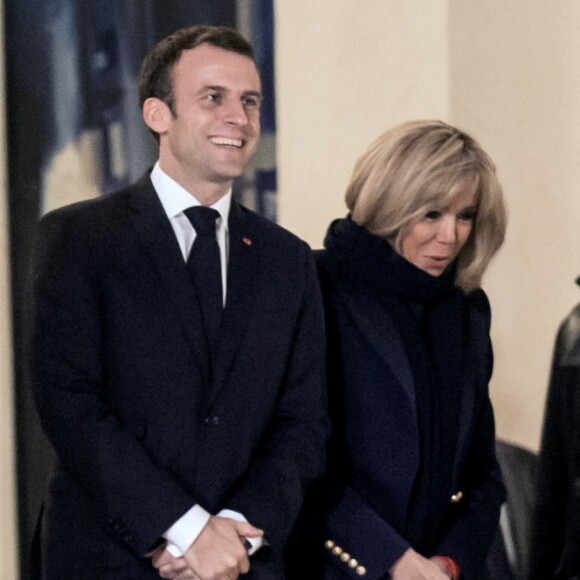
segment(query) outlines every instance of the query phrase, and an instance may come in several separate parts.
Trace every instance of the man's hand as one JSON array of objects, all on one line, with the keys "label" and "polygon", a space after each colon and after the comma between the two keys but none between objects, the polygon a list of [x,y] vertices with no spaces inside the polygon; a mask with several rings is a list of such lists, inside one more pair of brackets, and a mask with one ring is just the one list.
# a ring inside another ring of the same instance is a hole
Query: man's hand
[{"label": "man's hand", "polygon": [[151,560],[152,564],[158,571],[161,578],[176,580],[199,580],[188,567],[186,561],[182,558],[177,558],[167,551],[164,544],[146,555]]},{"label": "man's hand", "polygon": [[390,571],[392,580],[449,580],[450,575],[445,571],[435,562],[423,557],[412,549],[410,547],[395,564]]},{"label": "man's hand", "polygon": [[248,555],[243,543],[245,537],[259,537],[263,536],[263,531],[247,523],[217,516],[212,516],[197,538],[179,560],[183,559],[188,567],[193,573],[195,578],[201,580],[234,580],[249,571],[250,564]]}]

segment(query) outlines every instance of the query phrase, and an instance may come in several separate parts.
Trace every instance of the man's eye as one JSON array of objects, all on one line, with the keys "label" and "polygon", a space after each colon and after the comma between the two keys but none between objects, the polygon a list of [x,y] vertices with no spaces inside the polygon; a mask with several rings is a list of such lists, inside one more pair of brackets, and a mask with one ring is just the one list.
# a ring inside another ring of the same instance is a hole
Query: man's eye
[{"label": "man's eye", "polygon": [[206,95],[205,99],[210,102],[219,102],[221,95],[217,93],[211,93],[207,95]]},{"label": "man's eye", "polygon": [[260,103],[260,100],[256,97],[244,97],[242,100],[243,105],[246,107],[253,107],[251,108],[259,107]]}]

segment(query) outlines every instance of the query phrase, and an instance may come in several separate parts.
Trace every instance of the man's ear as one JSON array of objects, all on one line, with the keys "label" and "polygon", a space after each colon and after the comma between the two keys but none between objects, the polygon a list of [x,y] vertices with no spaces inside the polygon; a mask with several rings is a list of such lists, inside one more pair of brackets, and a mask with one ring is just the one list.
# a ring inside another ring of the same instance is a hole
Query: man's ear
[{"label": "man's ear", "polygon": [[173,117],[172,113],[166,103],[155,97],[150,97],[144,101],[142,108],[143,117],[146,124],[151,130],[159,134],[161,134],[167,131],[169,124]]}]

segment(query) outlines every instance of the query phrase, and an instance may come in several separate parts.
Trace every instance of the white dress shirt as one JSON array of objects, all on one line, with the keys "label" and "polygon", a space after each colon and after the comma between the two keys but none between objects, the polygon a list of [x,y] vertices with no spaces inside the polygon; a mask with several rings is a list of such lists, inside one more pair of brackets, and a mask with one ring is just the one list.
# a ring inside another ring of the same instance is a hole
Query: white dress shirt
[{"label": "white dress shirt", "polygon": [[[157,162],[151,173],[151,180],[175,234],[185,262],[186,261],[196,236],[194,228],[183,212],[190,207],[201,205],[192,195],[164,172]],[[208,522],[212,515],[200,506],[196,504],[191,508],[162,535],[167,541],[167,549],[174,557],[180,557],[191,545]],[[223,303],[225,308],[227,292],[227,269],[229,253],[229,243],[228,218],[231,205],[232,193],[231,189],[211,207],[219,212],[220,216],[216,221],[216,235],[220,251],[223,297]],[[247,522],[246,518],[238,512],[223,509],[216,515]],[[260,548],[263,542],[261,538],[247,538],[253,547],[248,551],[251,555]]]},{"label": "white dress shirt", "polygon": [[[164,172],[157,163],[154,167],[151,174],[151,180],[175,234],[185,262],[186,262],[197,233],[183,212],[187,208],[201,205],[198,200]],[[229,254],[229,241],[228,218],[231,205],[232,193],[231,188],[226,194],[210,207],[218,211],[221,217],[216,220],[216,236],[220,252],[223,295],[223,303],[225,307],[227,288],[227,270]]]}]

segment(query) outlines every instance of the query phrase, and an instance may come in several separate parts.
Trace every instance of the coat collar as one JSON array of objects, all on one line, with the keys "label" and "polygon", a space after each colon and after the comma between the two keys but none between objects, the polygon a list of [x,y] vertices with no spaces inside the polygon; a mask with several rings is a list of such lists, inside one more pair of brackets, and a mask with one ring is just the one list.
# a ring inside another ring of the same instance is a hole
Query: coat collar
[{"label": "coat collar", "polygon": [[160,277],[162,285],[171,299],[181,321],[190,346],[204,381],[209,381],[208,350],[203,329],[199,322],[201,318],[200,308],[185,264],[173,231],[148,175],[145,175],[130,191],[130,220],[145,249]]},{"label": "coat collar", "polygon": [[347,281],[335,281],[336,298],[341,301],[351,318],[368,339],[368,343],[378,356],[390,369],[403,388],[407,396],[412,409],[415,409],[415,394],[413,377],[408,358],[402,346],[402,340],[391,317],[387,314],[383,306],[370,295],[360,288],[352,289]]},{"label": "coat collar", "polygon": [[222,318],[219,343],[214,357],[213,372],[210,380],[209,351],[201,323],[201,310],[173,231],[148,175],[147,175],[130,190],[131,221],[180,317],[184,330],[205,384],[209,386],[204,394],[204,408],[207,413],[220,391],[226,383],[241,342],[246,331],[253,305],[254,289],[258,275],[257,269],[259,265],[257,257],[260,239],[253,220],[248,218],[248,212],[232,200],[229,216],[229,252],[226,306]]},{"label": "coat collar", "polygon": [[[408,358],[402,345],[402,340],[393,320],[378,301],[359,287],[353,289],[350,282],[342,280],[334,280],[333,285],[335,298],[367,339],[370,347],[391,371],[400,384],[412,413],[416,413],[416,399],[414,379]],[[476,346],[470,350],[471,356],[466,360],[461,385],[459,420],[453,478],[454,482],[458,481],[459,473],[469,447],[470,433],[474,425],[475,406],[482,388],[486,391],[486,381],[488,377],[487,365],[489,361],[482,338],[488,336],[485,316],[475,308],[470,308],[470,319],[468,339]]]},{"label": "coat collar", "polygon": [[211,387],[206,400],[206,407],[209,411],[219,392],[226,384],[242,340],[245,334],[255,303],[255,288],[259,273],[259,263],[258,256],[261,240],[254,221],[249,218],[250,213],[232,200],[229,217],[229,252],[226,306],[223,313]]}]

